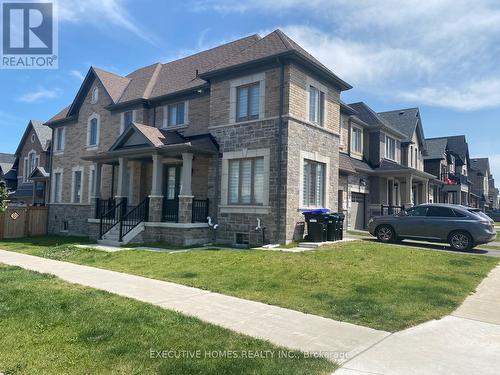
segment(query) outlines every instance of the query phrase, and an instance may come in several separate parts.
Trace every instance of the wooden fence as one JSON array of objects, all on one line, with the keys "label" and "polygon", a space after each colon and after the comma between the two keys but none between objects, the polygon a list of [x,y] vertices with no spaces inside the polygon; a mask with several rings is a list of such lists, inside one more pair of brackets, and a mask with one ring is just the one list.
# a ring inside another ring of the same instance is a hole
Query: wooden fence
[{"label": "wooden fence", "polygon": [[22,238],[25,237],[47,235],[48,207],[14,207],[12,208],[8,208],[4,213],[0,213],[0,239]]}]

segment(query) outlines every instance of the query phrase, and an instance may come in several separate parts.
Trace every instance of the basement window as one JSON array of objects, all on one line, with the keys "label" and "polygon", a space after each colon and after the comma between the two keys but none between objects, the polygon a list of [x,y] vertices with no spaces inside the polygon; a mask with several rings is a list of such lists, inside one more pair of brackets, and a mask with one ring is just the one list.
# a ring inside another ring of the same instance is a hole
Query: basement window
[{"label": "basement window", "polygon": [[61,232],[68,232],[69,228],[69,222],[65,220],[65,221],[62,222]]},{"label": "basement window", "polygon": [[236,236],[236,244],[239,245],[243,245],[248,246],[249,244],[249,237],[248,233],[236,233],[235,238]]}]

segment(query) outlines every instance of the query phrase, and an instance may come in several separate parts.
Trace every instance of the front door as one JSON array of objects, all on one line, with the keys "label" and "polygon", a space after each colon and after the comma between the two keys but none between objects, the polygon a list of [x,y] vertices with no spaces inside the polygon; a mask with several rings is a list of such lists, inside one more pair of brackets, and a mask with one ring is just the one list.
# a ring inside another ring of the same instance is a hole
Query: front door
[{"label": "front door", "polygon": [[180,186],[181,166],[165,166],[163,176],[163,190],[164,200],[163,217],[164,221],[171,222],[178,222],[178,197],[180,190]]}]

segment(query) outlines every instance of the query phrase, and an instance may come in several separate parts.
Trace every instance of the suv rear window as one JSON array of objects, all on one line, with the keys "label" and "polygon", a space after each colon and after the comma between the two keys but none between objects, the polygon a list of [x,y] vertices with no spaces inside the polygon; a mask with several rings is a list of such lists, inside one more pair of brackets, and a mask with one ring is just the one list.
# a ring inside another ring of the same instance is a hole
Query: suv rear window
[{"label": "suv rear window", "polygon": [[455,214],[453,210],[447,207],[429,207],[429,208],[427,212],[427,216],[434,217],[455,217]]}]

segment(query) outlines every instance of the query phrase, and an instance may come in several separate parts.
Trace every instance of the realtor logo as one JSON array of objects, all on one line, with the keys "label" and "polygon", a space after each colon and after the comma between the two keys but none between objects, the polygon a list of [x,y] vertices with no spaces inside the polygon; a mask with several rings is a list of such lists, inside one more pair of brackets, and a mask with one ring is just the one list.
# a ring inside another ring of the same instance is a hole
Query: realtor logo
[{"label": "realtor logo", "polygon": [[35,0],[29,2],[21,1],[6,1],[2,2],[2,30],[2,46],[1,67],[7,69],[56,69],[58,60],[57,55],[57,24],[55,14],[56,9],[53,1]]}]

